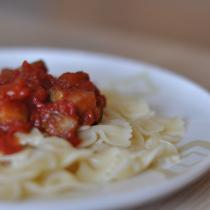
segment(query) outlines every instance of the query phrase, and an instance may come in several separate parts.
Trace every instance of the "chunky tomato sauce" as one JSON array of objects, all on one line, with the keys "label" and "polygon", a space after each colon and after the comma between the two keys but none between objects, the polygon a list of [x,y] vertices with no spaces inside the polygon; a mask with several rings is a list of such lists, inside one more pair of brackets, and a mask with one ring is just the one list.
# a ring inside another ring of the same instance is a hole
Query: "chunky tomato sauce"
[{"label": "chunky tomato sauce", "polygon": [[73,145],[76,146],[80,144],[80,140],[77,134],[78,128],[83,125],[92,125],[97,124],[101,120],[106,102],[105,98],[90,80],[88,74],[84,72],[78,72],[74,73],[66,72],[57,78],[49,74],[47,69],[43,61],[38,61],[30,64],[25,60],[20,68],[14,69],[2,69],[0,76],[0,153],[9,154],[17,152],[23,148],[15,136],[15,132],[22,132],[27,133],[34,127],[47,134],[53,136],[63,137]]}]

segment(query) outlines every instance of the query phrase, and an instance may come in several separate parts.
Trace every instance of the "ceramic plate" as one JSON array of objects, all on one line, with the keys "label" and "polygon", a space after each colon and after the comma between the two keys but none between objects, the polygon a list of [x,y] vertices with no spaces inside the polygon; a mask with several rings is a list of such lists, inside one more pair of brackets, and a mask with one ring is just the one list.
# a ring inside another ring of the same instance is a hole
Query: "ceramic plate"
[{"label": "ceramic plate", "polygon": [[[33,61],[39,59],[43,59],[46,63],[52,74],[59,74],[63,71],[79,70],[83,70],[88,72],[93,80],[100,86],[113,79],[121,81],[125,79],[134,78],[136,87],[132,89],[145,95],[149,103],[157,113],[167,116],[178,116],[183,117],[187,124],[186,133],[183,139],[179,145],[179,149],[181,154],[181,162],[162,172],[151,171],[147,171],[138,176],[117,183],[113,183],[82,196],[76,196],[51,200],[28,200],[14,203],[0,202],[0,209],[9,210],[43,209],[48,210],[63,209],[61,210],[78,209],[101,209],[130,208],[134,206],[142,204],[167,195],[185,186],[193,181],[203,174],[209,169],[210,159],[208,155],[210,152],[210,96],[208,92],[194,83],[169,71],[162,69],[158,67],[131,60],[114,56],[70,50],[46,49],[0,49],[0,67],[16,67],[24,60]],[[157,90],[152,95],[150,92],[151,86]],[[147,87],[148,81],[151,85]],[[135,80],[139,78],[139,82]]]}]

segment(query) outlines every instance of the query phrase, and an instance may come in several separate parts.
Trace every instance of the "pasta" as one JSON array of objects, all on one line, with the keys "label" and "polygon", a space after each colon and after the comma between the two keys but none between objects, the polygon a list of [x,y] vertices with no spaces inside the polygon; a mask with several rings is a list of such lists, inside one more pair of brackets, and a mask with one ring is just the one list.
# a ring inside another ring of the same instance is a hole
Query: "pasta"
[{"label": "pasta", "polygon": [[178,118],[165,118],[157,116],[155,113],[142,98],[127,96],[117,93],[111,93],[105,92],[108,102],[102,122],[100,124],[92,126],[82,126],[79,131],[79,137],[83,140],[78,148],[73,147],[66,141],[61,138],[45,136],[37,129],[33,129],[30,134],[16,133],[25,149],[18,153],[0,156],[0,198],[12,200],[38,196],[45,196],[62,194],[68,192],[80,191],[88,188],[92,184],[101,184],[124,179],[139,174],[153,164],[158,164],[161,160],[166,159],[173,163],[179,161],[179,154],[175,145],[181,138],[184,132],[184,121]]}]

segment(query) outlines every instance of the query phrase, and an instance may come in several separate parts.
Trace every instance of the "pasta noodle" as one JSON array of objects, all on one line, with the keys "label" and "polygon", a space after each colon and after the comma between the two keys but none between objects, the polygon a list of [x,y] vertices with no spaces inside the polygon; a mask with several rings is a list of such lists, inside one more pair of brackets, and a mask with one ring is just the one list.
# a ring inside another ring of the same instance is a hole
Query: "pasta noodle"
[{"label": "pasta noodle", "polygon": [[124,179],[139,174],[152,164],[156,164],[163,159],[167,159],[173,163],[179,161],[179,154],[175,145],[181,138],[184,132],[184,121],[178,118],[165,118],[157,116],[143,99],[130,96],[124,96],[121,94],[107,92],[106,95],[108,103],[102,122],[98,125],[81,127],[79,131],[79,135],[82,140],[81,145],[77,148],[72,147],[68,142],[61,138],[46,136],[34,128],[30,134],[16,133],[25,149],[18,153],[0,156],[0,198],[12,200],[37,196],[47,196],[60,194],[88,188],[90,183],[105,183]]}]

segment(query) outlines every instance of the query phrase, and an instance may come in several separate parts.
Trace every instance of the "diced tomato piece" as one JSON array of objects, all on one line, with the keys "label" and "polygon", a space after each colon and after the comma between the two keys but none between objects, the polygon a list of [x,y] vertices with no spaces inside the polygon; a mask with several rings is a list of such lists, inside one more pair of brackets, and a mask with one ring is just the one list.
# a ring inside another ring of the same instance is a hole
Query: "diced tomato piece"
[{"label": "diced tomato piece", "polygon": [[56,88],[55,89],[51,89],[51,99],[54,103],[54,101],[62,100],[64,99],[73,103],[77,108],[79,112],[79,113],[83,113],[87,111],[87,110],[91,110],[95,108],[96,104],[96,101],[94,92],[90,91],[86,91],[78,89],[74,90],[67,90],[69,89],[64,90]]},{"label": "diced tomato piece", "polygon": [[14,123],[17,122],[27,122],[29,118],[29,113],[27,107],[24,103],[16,101],[12,101],[2,100],[0,102],[0,124]]},{"label": "diced tomato piece", "polygon": [[3,152],[5,154],[10,154],[15,153],[21,151],[23,147],[19,144],[19,141],[17,137],[16,137],[12,134],[6,134],[2,132],[0,132],[0,152]]},{"label": "diced tomato piece", "polygon": [[9,83],[14,81],[20,73],[18,70],[7,69],[3,69],[2,71],[1,69],[0,78],[0,85],[8,84]]},{"label": "diced tomato piece", "polygon": [[63,74],[58,78],[58,83],[60,87],[66,88],[79,87],[80,85],[81,84],[87,81],[89,81],[89,77],[87,73],[82,72],[78,72],[72,73],[68,72]]},{"label": "diced tomato piece", "polygon": [[47,68],[45,64],[42,60],[37,60],[39,61],[36,61],[32,63],[31,64],[34,69],[38,69],[43,72],[47,73],[48,72]]},{"label": "diced tomato piece", "polygon": [[76,110],[73,104],[67,101],[63,100],[64,101],[53,102],[55,103],[44,104],[36,109],[32,115],[31,119],[34,125],[34,126],[47,133],[51,135],[62,137],[68,139],[71,143],[74,142],[75,133],[77,130],[79,123],[79,118],[77,114],[76,115]]},{"label": "diced tomato piece", "polygon": [[26,84],[23,80],[18,80],[11,83],[10,83],[0,86],[0,100],[8,99],[11,100],[23,100],[29,97],[30,93],[30,90]]}]

